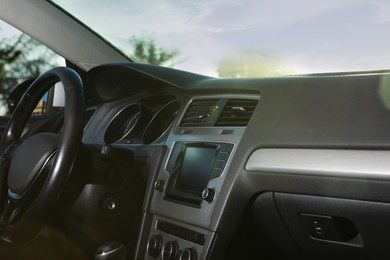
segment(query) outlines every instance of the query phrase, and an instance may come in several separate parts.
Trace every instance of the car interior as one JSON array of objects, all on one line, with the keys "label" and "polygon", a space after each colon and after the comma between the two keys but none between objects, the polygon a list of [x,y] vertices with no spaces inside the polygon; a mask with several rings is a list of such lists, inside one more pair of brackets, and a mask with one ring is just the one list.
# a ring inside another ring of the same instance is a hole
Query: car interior
[{"label": "car interior", "polygon": [[[12,116],[0,117],[1,140],[0,145],[0,259],[158,259],[171,260],[232,259],[389,259],[390,224],[390,71],[335,72],[267,77],[235,78],[218,78],[178,69],[136,62],[132,60],[53,1],[35,0],[0,0],[0,18],[43,44],[66,59],[66,65],[49,69],[38,77],[21,83],[7,100]],[[47,114],[30,117],[45,92],[48,96]],[[56,105],[54,100],[62,97],[64,105]]]}]

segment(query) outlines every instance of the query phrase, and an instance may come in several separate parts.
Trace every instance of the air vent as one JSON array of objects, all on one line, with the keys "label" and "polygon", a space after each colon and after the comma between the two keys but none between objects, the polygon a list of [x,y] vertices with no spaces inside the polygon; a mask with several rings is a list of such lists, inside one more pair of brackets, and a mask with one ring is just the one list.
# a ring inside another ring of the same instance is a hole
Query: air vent
[{"label": "air vent", "polygon": [[188,108],[181,122],[180,127],[188,127],[193,126],[197,127],[206,126],[213,126],[215,119],[215,115],[218,109],[218,105],[219,101],[218,99],[199,99],[193,101]]},{"label": "air vent", "polygon": [[217,121],[215,126],[246,126],[258,102],[257,100],[243,99],[229,99]]},{"label": "air vent", "polygon": [[93,109],[88,109],[85,111],[84,118],[84,129],[92,117],[95,111],[95,109],[91,108]]}]

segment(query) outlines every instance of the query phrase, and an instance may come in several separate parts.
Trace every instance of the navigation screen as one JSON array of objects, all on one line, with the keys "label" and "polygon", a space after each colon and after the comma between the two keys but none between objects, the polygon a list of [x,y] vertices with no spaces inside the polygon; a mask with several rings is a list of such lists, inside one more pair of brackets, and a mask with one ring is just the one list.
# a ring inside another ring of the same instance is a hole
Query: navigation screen
[{"label": "navigation screen", "polygon": [[213,168],[214,163],[216,156],[217,151],[215,146],[187,146],[185,150],[184,157],[182,162],[181,167],[175,187],[178,190],[184,192],[199,194],[206,188],[208,183],[210,174]]}]

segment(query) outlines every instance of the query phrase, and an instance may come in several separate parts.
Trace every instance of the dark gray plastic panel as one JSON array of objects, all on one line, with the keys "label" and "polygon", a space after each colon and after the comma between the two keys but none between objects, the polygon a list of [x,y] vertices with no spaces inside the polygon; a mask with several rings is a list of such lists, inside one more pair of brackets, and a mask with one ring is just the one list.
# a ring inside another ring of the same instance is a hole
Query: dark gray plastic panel
[{"label": "dark gray plastic panel", "polygon": [[[390,242],[390,225],[388,220],[390,219],[390,204],[386,203],[325,197],[290,194],[280,193],[275,193],[275,200],[278,208],[289,230],[308,259],[390,259],[390,253],[388,246]],[[303,226],[299,218],[302,213],[317,215],[336,217],[346,219],[353,223],[356,227],[359,233],[357,236],[344,242],[324,240],[311,237]]]}]

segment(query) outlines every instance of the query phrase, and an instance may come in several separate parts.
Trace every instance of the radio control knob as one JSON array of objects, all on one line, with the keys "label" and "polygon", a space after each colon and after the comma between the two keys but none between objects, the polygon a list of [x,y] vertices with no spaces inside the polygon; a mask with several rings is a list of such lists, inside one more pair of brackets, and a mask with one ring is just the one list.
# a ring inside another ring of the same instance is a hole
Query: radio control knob
[{"label": "radio control knob", "polygon": [[176,260],[177,258],[179,246],[177,242],[178,241],[170,241],[165,244],[165,245],[162,252],[162,259],[165,260]]},{"label": "radio control knob", "polygon": [[181,253],[179,259],[180,260],[197,260],[197,252],[195,248],[185,248]]},{"label": "radio control knob", "polygon": [[210,203],[214,200],[215,196],[215,189],[213,188],[207,188],[203,190],[202,195],[203,200],[208,201],[206,202]]},{"label": "radio control knob", "polygon": [[147,246],[147,252],[151,257],[156,258],[160,254],[162,247],[163,240],[161,236],[162,235],[153,235],[149,240]]}]

